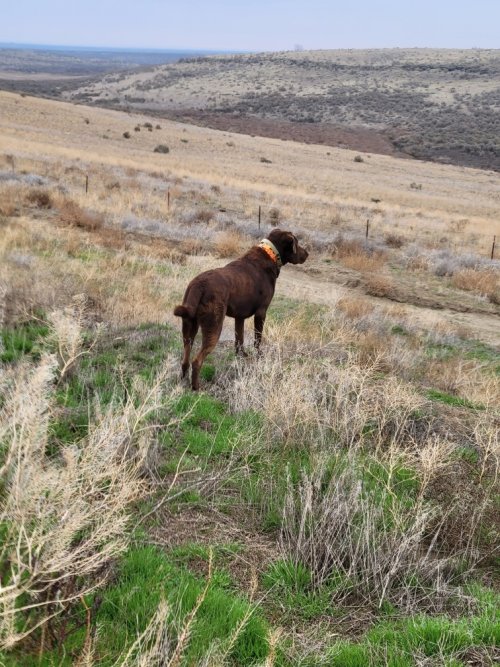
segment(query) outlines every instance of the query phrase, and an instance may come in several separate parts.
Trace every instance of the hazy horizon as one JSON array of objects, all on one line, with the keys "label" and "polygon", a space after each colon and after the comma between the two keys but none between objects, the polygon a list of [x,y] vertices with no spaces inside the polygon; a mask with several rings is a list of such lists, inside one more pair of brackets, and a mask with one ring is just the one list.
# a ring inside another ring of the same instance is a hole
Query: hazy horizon
[{"label": "hazy horizon", "polygon": [[232,0],[189,0],[181,5],[164,0],[145,0],[139,4],[131,0],[91,0],[69,3],[62,0],[19,0],[15,3],[4,4],[0,43],[69,47],[186,51],[253,52],[293,50],[298,44],[306,50],[332,49],[417,48],[495,49],[499,47],[500,3],[496,0],[477,0],[473,3],[456,0],[420,0],[419,4],[401,0],[354,0],[348,5],[334,0],[255,0],[251,3]]}]

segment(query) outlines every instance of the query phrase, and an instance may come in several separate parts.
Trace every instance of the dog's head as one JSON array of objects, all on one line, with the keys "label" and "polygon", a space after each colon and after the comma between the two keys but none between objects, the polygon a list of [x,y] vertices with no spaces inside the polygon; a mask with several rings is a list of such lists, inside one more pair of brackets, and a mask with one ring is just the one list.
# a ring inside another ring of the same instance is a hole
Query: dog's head
[{"label": "dog's head", "polygon": [[290,232],[279,229],[274,229],[267,237],[276,247],[280,254],[283,266],[287,263],[298,264],[304,263],[308,256],[308,252],[304,248],[300,246],[298,240],[295,235]]}]

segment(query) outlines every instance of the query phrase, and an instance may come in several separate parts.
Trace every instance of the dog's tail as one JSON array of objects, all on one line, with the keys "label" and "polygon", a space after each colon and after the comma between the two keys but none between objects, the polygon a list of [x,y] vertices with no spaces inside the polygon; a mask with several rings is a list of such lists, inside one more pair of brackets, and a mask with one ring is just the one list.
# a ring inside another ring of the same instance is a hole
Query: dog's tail
[{"label": "dog's tail", "polygon": [[194,317],[194,313],[187,307],[183,305],[179,305],[175,307],[173,312],[175,316],[182,317],[180,318],[193,319]]},{"label": "dog's tail", "polygon": [[189,287],[184,297],[184,301],[182,305],[177,305],[174,309],[174,315],[186,319],[194,320],[202,294],[202,288],[196,285],[192,287]]}]

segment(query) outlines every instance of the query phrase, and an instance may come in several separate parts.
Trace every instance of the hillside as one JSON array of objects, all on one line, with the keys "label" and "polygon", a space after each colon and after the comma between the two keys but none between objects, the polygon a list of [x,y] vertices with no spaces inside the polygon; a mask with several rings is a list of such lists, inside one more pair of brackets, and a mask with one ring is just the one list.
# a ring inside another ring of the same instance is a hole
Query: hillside
[{"label": "hillside", "polygon": [[[0,92],[0,314],[0,662],[7,667],[161,667],[438,667],[493,666],[500,658],[498,551],[499,547],[500,263],[492,238],[499,235],[500,176],[494,172],[220,131],[140,114]],[[173,310],[193,276],[237,257],[276,226],[294,231],[311,252],[305,265],[283,266],[265,325],[262,355],[252,350],[253,321],[245,322],[247,358],[234,356],[234,321],[228,319],[220,342],[203,367],[201,392],[192,392],[180,377],[181,331]]]},{"label": "hillside", "polygon": [[281,53],[193,58],[141,72],[111,74],[64,94],[67,98],[82,102],[150,112],[182,118],[221,129],[351,148],[362,151],[401,155],[500,170],[500,50],[469,50],[393,49],[387,50],[285,52]]}]

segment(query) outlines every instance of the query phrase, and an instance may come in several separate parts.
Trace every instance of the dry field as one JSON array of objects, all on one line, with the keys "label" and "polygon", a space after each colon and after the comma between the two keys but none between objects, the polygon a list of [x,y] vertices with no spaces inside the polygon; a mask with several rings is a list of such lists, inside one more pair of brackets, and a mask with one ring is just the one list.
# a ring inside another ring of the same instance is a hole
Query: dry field
[{"label": "dry field", "polygon": [[[500,177],[494,173],[217,131],[119,111],[0,93],[0,543],[0,659],[6,665],[260,665],[328,667],[495,664],[500,640],[498,618],[500,334],[500,260],[489,258],[494,234],[499,235]],[[294,230],[311,250],[306,265],[283,268],[266,325],[264,355],[240,361],[233,355],[231,322],[204,370],[202,392],[194,396],[179,379],[180,335],[172,311],[193,275],[235,257],[277,225]]]}]

